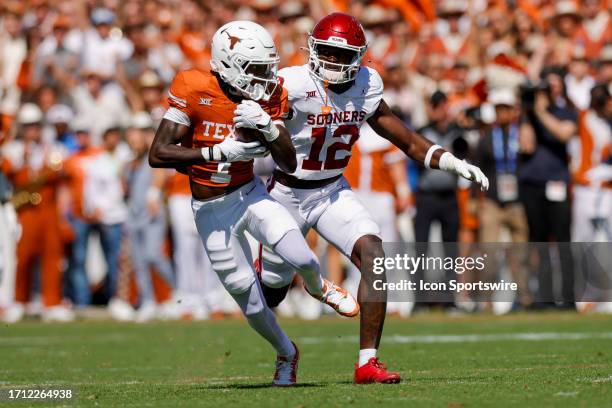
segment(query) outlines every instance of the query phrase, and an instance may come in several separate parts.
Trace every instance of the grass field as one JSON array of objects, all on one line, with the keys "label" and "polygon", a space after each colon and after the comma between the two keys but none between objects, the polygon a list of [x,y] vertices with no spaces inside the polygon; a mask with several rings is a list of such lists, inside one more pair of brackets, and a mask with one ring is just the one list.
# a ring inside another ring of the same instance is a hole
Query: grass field
[{"label": "grass field", "polygon": [[[547,313],[530,315],[458,317],[448,317],[434,314],[418,316],[409,320],[388,319],[382,346],[382,359],[404,375],[401,385],[352,385],[352,369],[357,353],[357,321],[332,318],[314,322],[282,321],[282,325],[301,348],[302,357],[299,375],[300,386],[292,389],[270,388],[274,358],[274,352],[240,320],[198,323],[182,322],[139,325],[108,322],[80,322],[62,325],[48,325],[32,322],[2,327],[0,331],[0,389],[26,387],[73,388],[76,398],[58,403],[67,406],[225,407],[229,406],[268,407],[388,407],[395,406],[456,408],[465,407],[608,407],[612,406],[612,317],[582,316],[571,313]],[[51,402],[13,401],[5,406],[44,406]]]}]

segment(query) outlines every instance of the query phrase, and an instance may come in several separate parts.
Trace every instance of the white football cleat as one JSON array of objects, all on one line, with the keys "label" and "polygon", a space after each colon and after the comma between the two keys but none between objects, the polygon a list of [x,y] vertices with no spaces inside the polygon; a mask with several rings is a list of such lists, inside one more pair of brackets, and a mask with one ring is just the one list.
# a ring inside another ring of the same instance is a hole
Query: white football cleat
[{"label": "white football cleat", "polygon": [[133,321],[135,316],[135,312],[132,306],[127,302],[118,298],[114,298],[109,301],[108,307],[108,311],[111,316],[114,320],[126,322],[127,321]]},{"label": "white football cleat", "polygon": [[174,296],[165,302],[158,306],[158,317],[163,320],[180,320],[183,312],[179,297]]},{"label": "white football cleat", "polygon": [[295,354],[292,359],[286,358],[288,357],[277,356],[276,364],[276,368],[275,375],[273,381],[274,386],[282,387],[295,386],[297,379],[297,374],[298,364],[300,356],[298,347],[292,342],[294,346],[295,350]]},{"label": "white football cleat", "polygon": [[65,306],[61,305],[56,305],[58,306],[47,307],[43,309],[41,313],[41,317],[43,322],[71,322],[75,320],[75,315],[73,311],[69,308]]},{"label": "white football cleat", "polygon": [[4,309],[0,315],[3,322],[8,323],[15,323],[23,319],[25,312],[25,308],[23,304],[19,303],[15,303],[10,305],[5,309]]},{"label": "white football cleat", "polygon": [[148,322],[156,318],[158,310],[157,305],[154,301],[144,301],[141,305],[137,312],[136,311],[135,321],[139,323],[143,323]]},{"label": "white football cleat", "polygon": [[346,317],[353,317],[359,314],[360,307],[356,299],[346,290],[332,282],[326,279],[322,279],[323,283],[323,287],[322,289],[323,293],[321,297],[315,296],[311,294],[313,297],[330,306],[339,314]]}]

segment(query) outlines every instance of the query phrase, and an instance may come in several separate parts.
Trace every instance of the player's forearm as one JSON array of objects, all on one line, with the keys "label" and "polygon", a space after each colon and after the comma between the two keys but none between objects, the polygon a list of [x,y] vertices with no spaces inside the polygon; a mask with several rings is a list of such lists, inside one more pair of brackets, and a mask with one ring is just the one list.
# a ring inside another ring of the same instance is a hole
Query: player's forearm
[{"label": "player's forearm", "polygon": [[[412,159],[422,164],[427,164],[432,168],[439,168],[439,159],[445,151],[444,149],[436,149],[428,158],[428,153],[434,144],[431,141],[410,129],[398,118],[394,115],[383,111],[378,115],[375,114],[368,122],[377,133],[390,141]],[[386,106],[382,109],[388,109]]]},{"label": "player's forearm", "polygon": [[272,157],[283,172],[292,173],[297,169],[297,163],[296,152],[287,130],[282,126],[276,126],[279,130],[280,134],[273,142],[269,143],[269,149]]},{"label": "player's forearm", "polygon": [[178,143],[189,130],[186,126],[164,119],[161,123],[157,131],[149,153],[149,163],[151,167],[168,168],[174,168],[204,162],[201,149],[198,149],[179,146]]},{"label": "player's forearm", "polygon": [[175,168],[204,162],[204,160],[200,149],[188,148],[171,144],[170,145],[152,146],[149,155],[149,163],[151,167],[158,168]]}]

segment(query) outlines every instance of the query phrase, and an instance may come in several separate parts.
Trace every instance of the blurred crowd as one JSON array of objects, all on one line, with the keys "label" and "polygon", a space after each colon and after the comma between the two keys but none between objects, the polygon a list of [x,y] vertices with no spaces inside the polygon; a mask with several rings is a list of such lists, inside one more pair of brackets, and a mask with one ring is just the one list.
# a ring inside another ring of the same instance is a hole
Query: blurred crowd
[{"label": "blurred crowd", "polygon": [[[145,321],[155,318],[203,318],[233,315],[237,310],[210,269],[192,220],[188,179],[177,172],[149,168],[146,153],[166,107],[166,89],[178,70],[189,68],[209,69],[210,39],[217,28],[230,19],[256,20],[271,31],[281,54],[281,67],[307,63],[307,34],[316,21],[333,10],[354,14],[365,27],[370,45],[364,62],[380,71],[385,83],[385,100],[406,123],[436,143],[480,166],[492,183],[488,193],[477,192],[446,173],[417,166],[365,126],[345,176],[382,225],[384,241],[499,242],[609,242],[612,237],[612,168],[611,143],[612,21],[607,0],[355,0],[124,0],[3,0],[0,11],[0,255],[0,308],[6,320],[18,320],[26,313],[41,314],[44,320],[72,320],[76,310],[92,304],[105,304],[116,319]],[[556,278],[549,267],[528,268],[521,264],[528,254],[509,254],[511,275],[519,284],[518,306],[531,307],[537,290],[541,299],[561,299],[557,306],[574,307],[574,270],[570,251],[539,253],[540,264],[560,265]],[[323,259],[327,276],[355,288],[358,275],[340,255],[311,236],[311,242]],[[296,291],[280,312],[312,319],[321,313],[307,308],[308,299]],[[390,304],[391,313],[409,314],[411,307]],[[257,164],[262,178],[270,171],[269,163]]]}]

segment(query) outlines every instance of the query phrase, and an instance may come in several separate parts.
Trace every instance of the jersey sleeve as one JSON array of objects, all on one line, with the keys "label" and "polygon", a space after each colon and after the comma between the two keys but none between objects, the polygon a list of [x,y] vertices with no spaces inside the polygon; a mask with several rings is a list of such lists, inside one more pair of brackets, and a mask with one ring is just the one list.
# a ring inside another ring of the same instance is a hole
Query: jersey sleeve
[{"label": "jersey sleeve", "polygon": [[190,126],[191,124],[192,107],[189,102],[189,88],[185,80],[184,72],[179,72],[175,77],[172,82],[169,90],[167,99],[169,107],[164,116],[164,118],[183,125]]},{"label": "jersey sleeve", "polygon": [[379,73],[374,69],[367,67],[368,73],[366,89],[366,94],[364,107],[366,108],[366,118],[369,118],[377,109],[381,102],[383,97],[384,85],[381,77]]}]

